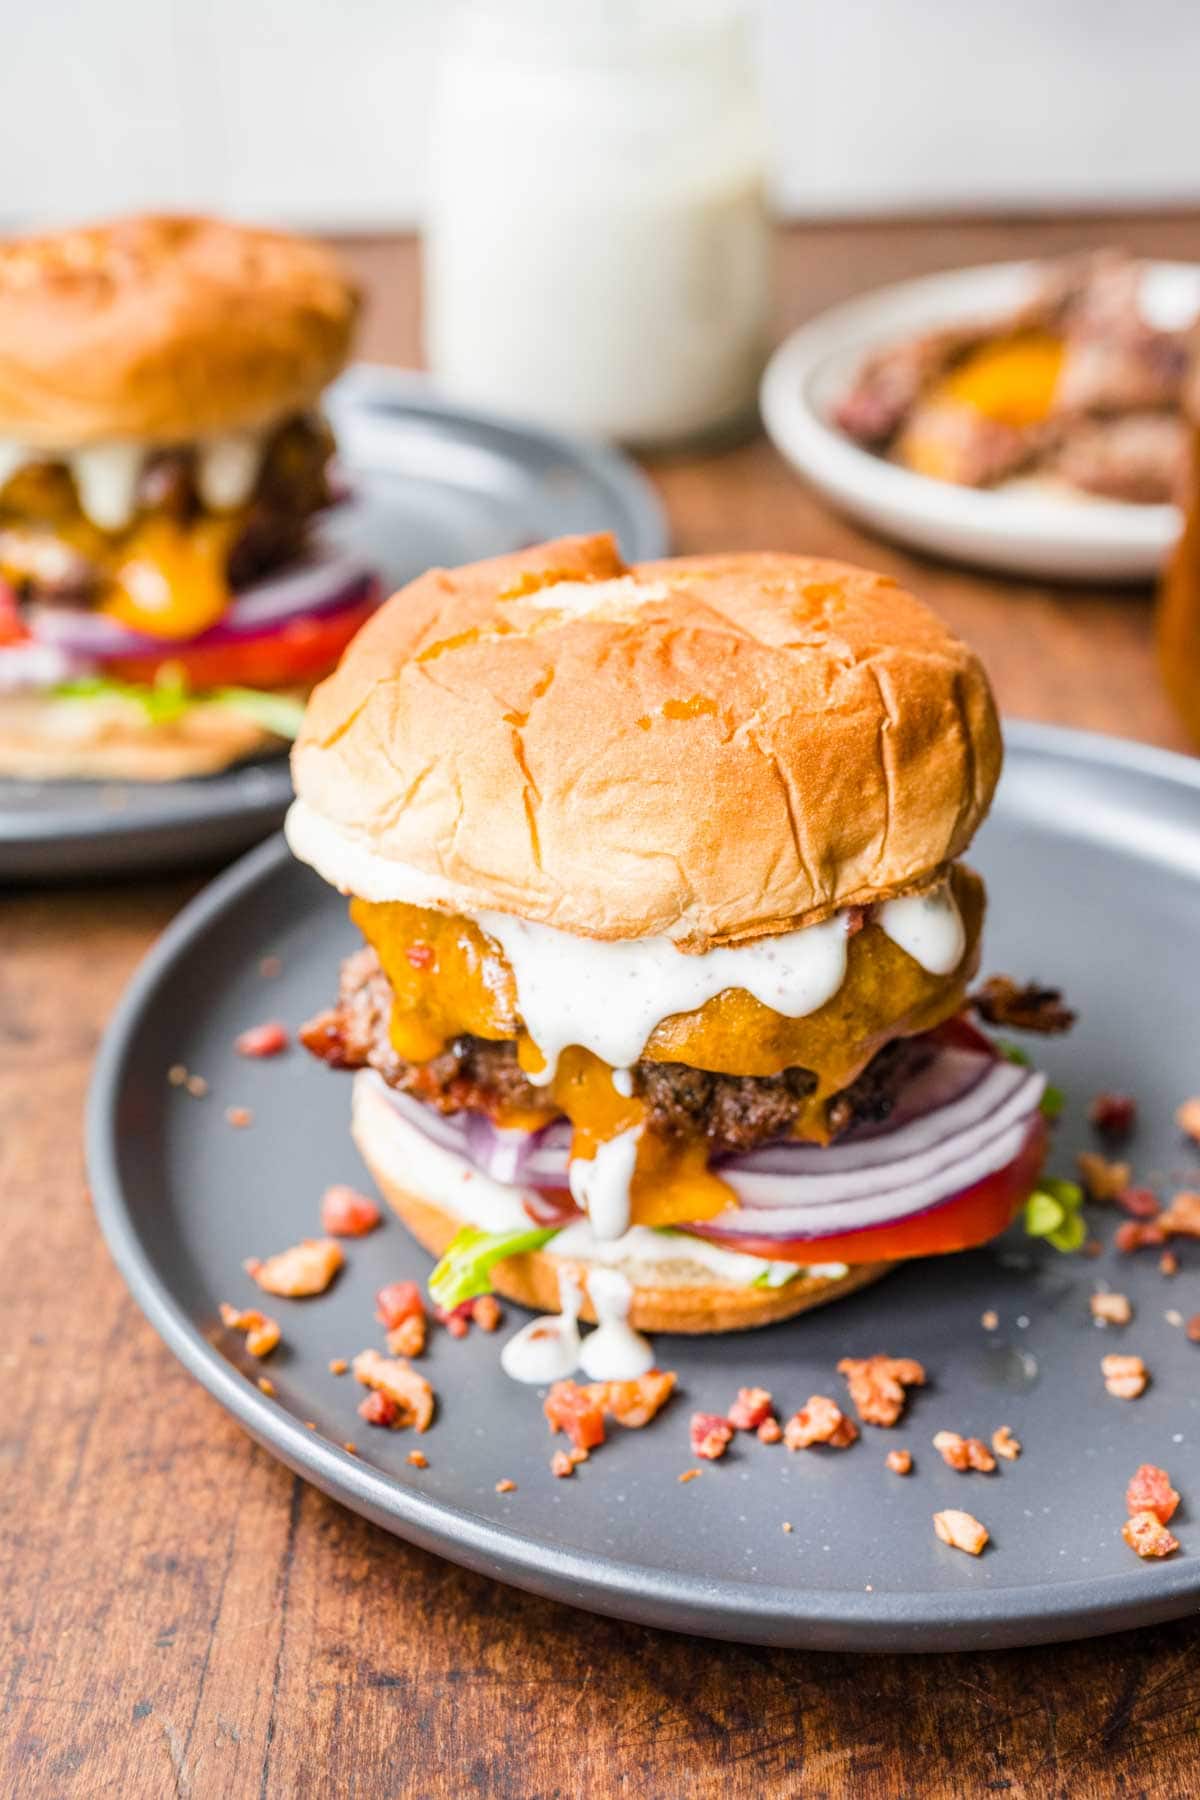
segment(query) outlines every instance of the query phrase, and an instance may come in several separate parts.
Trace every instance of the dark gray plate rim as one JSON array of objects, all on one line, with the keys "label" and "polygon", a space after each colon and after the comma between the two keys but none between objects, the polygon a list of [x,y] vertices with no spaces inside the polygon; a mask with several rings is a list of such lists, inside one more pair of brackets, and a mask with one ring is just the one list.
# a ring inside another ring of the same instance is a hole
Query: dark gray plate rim
[{"label": "dark gray plate rim", "polygon": [[[779,1643],[782,1628],[794,1642],[870,1651],[886,1636],[891,1648],[945,1648],[948,1628],[961,1633],[964,1646],[1029,1645],[1169,1620],[1200,1607],[1200,1559],[1159,1564],[1152,1592],[1140,1566],[1116,1577],[1082,1578],[1039,1586],[920,1595],[848,1592],[787,1587],[774,1591],[724,1578],[701,1582],[638,1563],[580,1555],[493,1525],[469,1509],[430,1500],[315,1435],[260,1394],[199,1332],[151,1261],[138,1235],[118,1175],[116,1123],[126,1064],[143,1015],[154,1006],[160,985],[212,920],[225,913],[290,855],[280,836],[257,847],[226,871],[181,911],[140,966],[109,1025],[96,1063],[87,1106],[87,1161],[96,1214],[112,1256],[146,1318],[183,1365],[258,1442],[329,1495],[428,1551],[514,1585],[596,1611],[708,1636]],[[1006,740],[1014,750],[1120,769],[1200,793],[1200,762],[1130,741],[1021,721],[1007,721]]]}]

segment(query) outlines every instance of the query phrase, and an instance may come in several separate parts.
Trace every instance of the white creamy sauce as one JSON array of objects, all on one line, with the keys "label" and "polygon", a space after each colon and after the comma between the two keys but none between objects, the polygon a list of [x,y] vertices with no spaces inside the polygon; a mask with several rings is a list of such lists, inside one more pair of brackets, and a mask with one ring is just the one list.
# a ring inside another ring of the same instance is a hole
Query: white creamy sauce
[{"label": "white creamy sauce", "polygon": [[634,1090],[634,1082],[632,1068],[614,1068],[611,1077],[612,1086],[617,1093],[625,1098],[632,1097]]},{"label": "white creamy sauce", "polygon": [[[61,462],[71,474],[82,513],[100,530],[117,533],[128,528],[135,516],[140,482],[146,463],[159,447],[139,440],[104,442],[69,450],[27,446],[9,441],[0,442],[0,489],[24,465]],[[197,486],[204,505],[214,511],[229,510],[244,504],[257,484],[267,433],[259,431],[228,434],[195,445]]]},{"label": "white creamy sauce", "polygon": [[530,1321],[507,1340],[501,1351],[501,1366],[505,1373],[517,1381],[538,1386],[568,1378],[580,1364],[581,1346],[578,1318],[584,1297],[573,1269],[565,1266],[558,1274],[561,1314],[541,1316]]},{"label": "white creamy sauce", "polygon": [[598,1145],[594,1158],[573,1158],[568,1165],[568,1180],[571,1194],[577,1205],[588,1213],[596,1236],[601,1239],[618,1239],[628,1231],[630,1223],[630,1187],[635,1167],[642,1126],[635,1126]]},{"label": "white creamy sauce", "polygon": [[930,974],[941,976],[950,974],[961,962],[966,946],[965,931],[957,903],[947,882],[926,893],[900,897],[886,902],[876,910],[875,919],[886,935]]},{"label": "white creamy sauce", "polygon": [[582,1370],[591,1381],[632,1380],[648,1372],[655,1364],[654,1352],[648,1339],[629,1325],[628,1316],[633,1297],[633,1287],[624,1275],[612,1269],[598,1268],[588,1272],[588,1293],[597,1321],[597,1328],[583,1339],[579,1359]]},{"label": "white creamy sauce", "polygon": [[779,1014],[795,1019],[817,1010],[837,992],[845,978],[847,947],[846,916],[839,914],[818,925],[696,955],[682,953],[669,938],[659,936],[626,940],[590,939],[485,909],[473,915],[480,927],[501,945],[513,974],[524,1025],[545,1060],[545,1068],[528,1078],[537,1086],[551,1082],[561,1052],[572,1044],[584,1047],[615,1068],[637,1061],[656,1026],[670,1015],[693,1012],[727,988],[743,989]]}]

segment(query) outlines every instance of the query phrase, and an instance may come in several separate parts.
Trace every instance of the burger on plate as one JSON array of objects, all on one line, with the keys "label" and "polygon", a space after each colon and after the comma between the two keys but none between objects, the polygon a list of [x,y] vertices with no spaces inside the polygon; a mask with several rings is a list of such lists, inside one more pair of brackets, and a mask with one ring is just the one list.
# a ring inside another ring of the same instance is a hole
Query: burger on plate
[{"label": "burger on plate", "polygon": [[996,713],[982,666],[927,608],[885,576],[793,555],[727,555],[625,567],[608,536],[568,540],[417,580],[378,611],[312,698],[292,759],[297,796],[287,827],[292,850],[347,895],[366,944],[343,965],[337,1005],[304,1028],[306,1046],[335,1067],[354,1070],[353,1134],[380,1188],[438,1265],[430,1287],[447,1307],[493,1288],[527,1305],[555,1309],[563,1270],[618,1270],[632,1287],[631,1324],[644,1330],[713,1331],[776,1321],[872,1281],[897,1260],[975,1246],[1004,1230],[1035,1187],[1044,1154],[1043,1077],[1000,1054],[964,1015],[984,918],[983,883],[959,859],[988,808],[1002,760]]},{"label": "burger on plate", "polygon": [[0,775],[170,778],[210,772],[293,735],[311,684],[329,671],[374,602],[374,579],[357,563],[313,550],[312,520],[330,501],[331,434],[318,409],[322,391],[344,365],[351,345],[358,296],[330,252],[313,242],[206,218],[139,216],[89,228],[0,242]]}]

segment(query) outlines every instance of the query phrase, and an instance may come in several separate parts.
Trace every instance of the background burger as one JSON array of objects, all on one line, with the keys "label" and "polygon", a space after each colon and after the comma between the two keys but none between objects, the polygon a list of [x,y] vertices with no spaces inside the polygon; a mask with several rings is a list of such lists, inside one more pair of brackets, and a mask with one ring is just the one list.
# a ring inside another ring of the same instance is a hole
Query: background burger
[{"label": "background burger", "polygon": [[893,1260],[975,1246],[1003,1230],[1035,1186],[1045,1147],[1042,1076],[1001,1056],[964,1016],[985,907],[981,880],[957,861],[990,803],[1002,756],[994,705],[980,663],[924,606],[884,576],[795,556],[739,555],[625,567],[607,536],[566,541],[418,580],[378,612],[313,698],[292,758],[298,797],[287,826],[293,850],[345,893],[368,946],[345,962],[337,1005],[305,1028],[307,1047],[337,1067],[355,1069],[353,1133],[378,1183],[419,1241],[441,1259],[430,1288],[449,1307],[494,1287],[525,1304],[554,1308],[563,1266],[617,1269],[632,1286],[631,1323],[647,1330],[710,1331],[778,1320],[876,1278]]},{"label": "background burger", "polygon": [[0,245],[0,774],[166,778],[215,770],[295,731],[303,696],[333,665],[373,603],[373,579],[360,565],[310,552],[311,520],[328,501],[332,435],[316,410],[322,390],[346,363],[358,297],[328,250],[308,241],[205,218],[138,217]]}]

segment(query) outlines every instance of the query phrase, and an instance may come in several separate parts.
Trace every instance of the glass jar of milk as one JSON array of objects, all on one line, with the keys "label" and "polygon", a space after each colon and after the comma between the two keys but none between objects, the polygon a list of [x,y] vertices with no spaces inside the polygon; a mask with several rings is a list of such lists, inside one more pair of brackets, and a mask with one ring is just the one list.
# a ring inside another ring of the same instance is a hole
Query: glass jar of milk
[{"label": "glass jar of milk", "polygon": [[426,241],[426,345],[434,377],[449,395],[550,424],[648,447],[681,443],[742,420],[752,409],[764,350],[769,294],[769,246],[761,120],[742,7],[734,0],[473,0],[451,29],[434,107],[431,198]]}]

